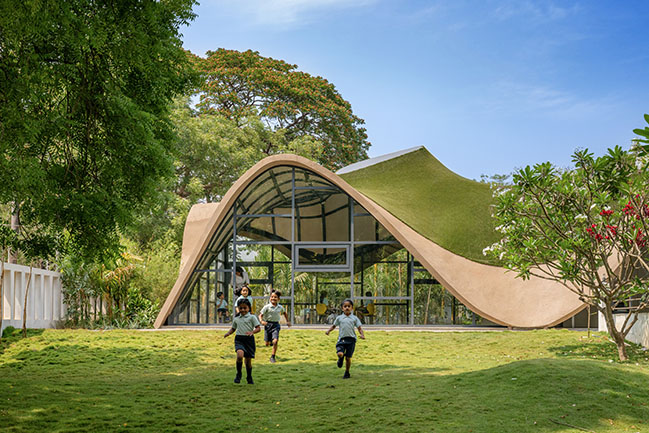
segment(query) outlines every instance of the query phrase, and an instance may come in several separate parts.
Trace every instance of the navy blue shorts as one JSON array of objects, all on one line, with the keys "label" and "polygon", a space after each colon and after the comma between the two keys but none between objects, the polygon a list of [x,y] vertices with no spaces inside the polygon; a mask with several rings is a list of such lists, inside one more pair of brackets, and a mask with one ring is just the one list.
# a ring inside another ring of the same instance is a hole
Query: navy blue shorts
[{"label": "navy blue shorts", "polygon": [[354,337],[344,337],[336,342],[336,352],[338,353],[342,352],[345,357],[352,358],[355,348],[356,340]]},{"label": "navy blue shorts", "polygon": [[268,321],[264,328],[264,340],[267,342],[271,342],[275,339],[279,339],[279,334],[281,327],[279,322],[274,322]]},{"label": "navy blue shorts", "polygon": [[256,347],[255,340],[254,336],[240,335],[235,335],[235,341],[234,339],[235,348],[235,352],[242,349],[244,353],[244,357],[249,358],[255,358]]}]

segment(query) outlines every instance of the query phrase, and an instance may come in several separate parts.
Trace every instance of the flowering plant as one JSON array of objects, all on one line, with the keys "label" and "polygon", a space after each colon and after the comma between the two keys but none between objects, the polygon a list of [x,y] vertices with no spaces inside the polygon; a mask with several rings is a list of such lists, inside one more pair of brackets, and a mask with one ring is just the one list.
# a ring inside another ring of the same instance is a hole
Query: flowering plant
[{"label": "flowering plant", "polygon": [[[512,184],[503,186],[495,196],[496,204],[494,213],[502,239],[484,252],[499,258],[507,268],[515,270],[522,279],[532,275],[560,282],[603,314],[611,336],[617,345],[620,359],[627,359],[624,340],[630,329],[638,321],[638,313],[649,306],[649,275],[647,234],[649,230],[649,179],[647,163],[637,153],[616,147],[603,156],[596,158],[585,149],[573,154],[574,169],[559,169],[547,162],[522,169],[514,174]],[[614,316],[616,304],[624,303],[628,308],[621,326],[616,327]]]}]

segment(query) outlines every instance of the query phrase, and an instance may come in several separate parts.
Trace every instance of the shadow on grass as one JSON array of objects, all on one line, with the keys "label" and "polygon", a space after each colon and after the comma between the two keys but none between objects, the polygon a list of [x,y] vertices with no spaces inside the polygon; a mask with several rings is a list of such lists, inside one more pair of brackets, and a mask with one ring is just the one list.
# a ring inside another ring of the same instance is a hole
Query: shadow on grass
[{"label": "shadow on grass", "polygon": [[[3,330],[2,340],[0,343],[0,355],[4,353],[10,346],[23,339],[22,334],[22,330],[11,327],[8,327]],[[26,329],[27,337],[28,338],[42,335],[44,331],[43,329]]]},{"label": "shadow on grass", "polygon": [[[549,351],[561,357],[587,357],[589,358],[619,361],[618,353],[616,345],[607,339],[602,338],[591,341],[587,341],[581,344],[577,344],[557,346],[548,348]],[[629,362],[647,363],[647,358],[649,358],[649,352],[643,350],[641,346],[633,343],[627,344],[627,354],[629,357]]]}]

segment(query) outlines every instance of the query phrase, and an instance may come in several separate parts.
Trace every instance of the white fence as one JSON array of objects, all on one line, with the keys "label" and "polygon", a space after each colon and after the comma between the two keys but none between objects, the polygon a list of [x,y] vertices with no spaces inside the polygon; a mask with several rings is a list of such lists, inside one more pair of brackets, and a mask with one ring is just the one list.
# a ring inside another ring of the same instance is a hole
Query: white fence
[{"label": "white fence", "polygon": [[[43,269],[33,268],[27,301],[26,326],[30,328],[54,328],[65,316],[66,311],[62,295],[60,273]],[[20,265],[5,263],[2,290],[2,329],[10,326],[21,328],[22,324],[25,296],[25,291],[29,276],[29,267]]]},{"label": "white fence", "polygon": [[[637,322],[631,329],[626,338],[627,340],[641,345],[646,348],[649,348],[649,313],[639,313]],[[627,314],[616,314],[614,317],[616,323],[616,327],[620,329]],[[599,331],[607,331],[607,326],[602,313],[599,313]]]}]

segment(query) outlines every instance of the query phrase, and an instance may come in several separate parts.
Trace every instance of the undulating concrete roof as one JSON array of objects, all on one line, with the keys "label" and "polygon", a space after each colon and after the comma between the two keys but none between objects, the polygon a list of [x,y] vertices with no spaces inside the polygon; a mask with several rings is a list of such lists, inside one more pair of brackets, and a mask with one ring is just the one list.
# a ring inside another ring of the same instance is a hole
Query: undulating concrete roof
[{"label": "undulating concrete roof", "polygon": [[450,292],[473,311],[494,322],[509,326],[528,328],[552,326],[572,316],[585,307],[575,294],[559,283],[534,277],[523,281],[501,267],[480,263],[472,258],[485,243],[496,238],[492,227],[489,208],[491,197],[488,186],[461,177],[450,171],[424,149],[417,149],[349,173],[341,177],[307,159],[294,155],[275,155],[262,160],[245,173],[229,190],[218,205],[196,213],[190,224],[201,231],[187,234],[193,245],[187,247],[186,264],[180,268],[179,276],[154,325],[157,329],[163,324],[175,305],[215,232],[226,216],[237,198],[260,174],[279,166],[292,166],[312,171],[347,193],[370,213]]}]

